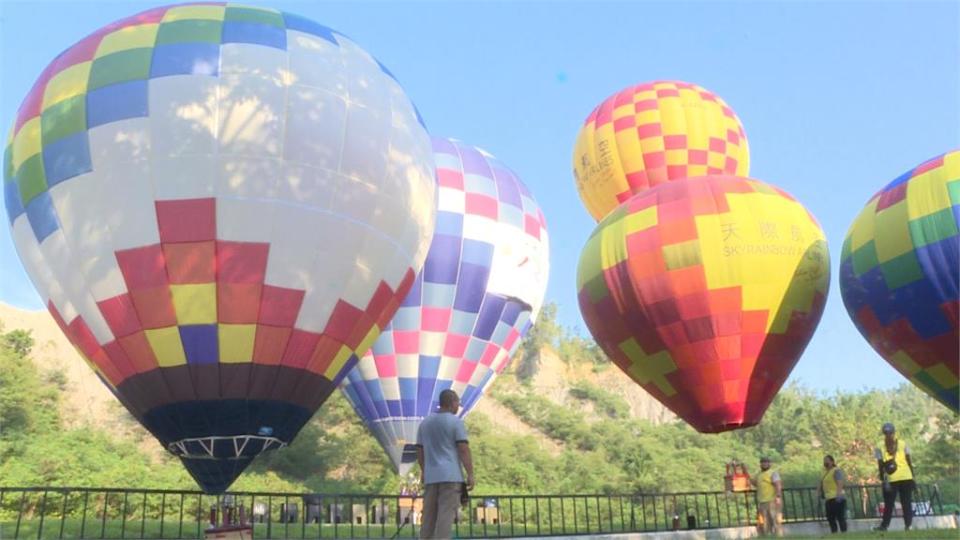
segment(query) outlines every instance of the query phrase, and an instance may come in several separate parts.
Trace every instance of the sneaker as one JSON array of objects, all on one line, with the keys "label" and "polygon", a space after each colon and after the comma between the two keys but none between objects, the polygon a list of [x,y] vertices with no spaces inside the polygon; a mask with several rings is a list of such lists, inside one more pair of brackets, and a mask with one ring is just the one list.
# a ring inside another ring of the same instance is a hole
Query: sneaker
[{"label": "sneaker", "polygon": [[887,528],[881,525],[880,525],[873,527],[872,531],[877,531],[882,532],[887,530]]}]

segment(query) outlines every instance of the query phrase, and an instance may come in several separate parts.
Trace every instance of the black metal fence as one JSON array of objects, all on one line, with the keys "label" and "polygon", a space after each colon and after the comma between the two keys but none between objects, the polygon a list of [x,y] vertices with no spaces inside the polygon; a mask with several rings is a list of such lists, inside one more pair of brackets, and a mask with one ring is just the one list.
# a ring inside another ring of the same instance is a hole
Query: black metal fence
[{"label": "black metal fence", "polygon": [[[252,522],[255,538],[412,538],[418,534],[422,498],[391,495],[344,495],[236,492],[223,496],[213,496],[194,491],[87,488],[24,488],[0,487],[0,539],[17,538],[181,539],[202,537],[212,522],[222,522],[225,513],[230,521]],[[472,497],[468,506],[461,510],[455,533],[460,538],[523,537],[718,528],[756,525],[757,507],[754,492],[692,492],[585,495],[489,495]],[[783,495],[783,518],[785,523],[824,520],[823,504],[814,488],[785,488]],[[879,517],[883,500],[881,486],[846,486],[850,519]],[[942,515],[944,511],[937,485],[918,485],[913,504],[916,515]]]}]

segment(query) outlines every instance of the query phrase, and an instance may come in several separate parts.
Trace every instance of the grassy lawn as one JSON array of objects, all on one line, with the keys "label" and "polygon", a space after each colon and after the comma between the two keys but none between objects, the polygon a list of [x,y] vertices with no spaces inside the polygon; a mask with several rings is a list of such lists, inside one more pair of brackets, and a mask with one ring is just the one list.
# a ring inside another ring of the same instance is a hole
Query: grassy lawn
[{"label": "grassy lawn", "polygon": [[[85,523],[78,519],[64,520],[61,537],[61,522],[57,519],[44,520],[42,534],[38,535],[40,524],[39,519],[22,520],[18,532],[15,521],[0,521],[0,539],[5,540],[16,538],[31,539],[83,538],[106,539],[153,539],[202,538],[202,529],[198,535],[196,522],[184,522],[181,530],[180,521],[172,520],[164,521],[162,529],[160,520],[133,521],[107,520],[87,519]],[[289,523],[256,523],[254,529],[254,537],[259,539],[274,538],[306,539],[317,538],[391,538],[397,531],[396,525],[355,525],[352,530],[349,523],[340,525]],[[803,535],[787,535],[788,538],[882,539],[953,540],[958,538],[958,529],[931,529],[913,531],[893,530],[885,532],[853,531],[840,535],[807,536]],[[407,524],[396,538],[414,538],[414,532]],[[484,536],[482,525],[474,525],[472,532],[476,539]],[[495,525],[486,530],[488,537],[495,537],[498,533]],[[502,536],[509,536],[509,524],[503,524],[501,531]],[[470,528],[461,528],[461,538],[470,537]],[[516,530],[517,536],[522,536],[522,527]]]},{"label": "grassy lawn", "polygon": [[[44,520],[42,534],[38,535],[40,519],[21,520],[18,531],[16,521],[0,521],[0,539],[5,540],[16,538],[29,539],[83,538],[126,539],[154,539],[201,538],[203,533],[201,528],[199,535],[196,522],[183,522],[182,530],[178,520],[169,520],[164,523],[162,529],[160,520],[133,521],[109,520],[88,519],[85,523],[78,519],[64,520],[61,537],[61,523],[59,519]],[[277,523],[267,524],[256,523],[254,529],[254,538],[289,538],[298,539],[321,538],[391,538],[397,530],[397,525],[370,525],[369,529],[364,525],[355,525],[352,531],[349,523],[334,525],[325,524]],[[397,538],[413,538],[413,532],[408,524]]]},{"label": "grassy lawn", "polygon": [[882,539],[895,540],[899,539],[932,540],[938,540],[943,539],[956,540],[960,534],[957,529],[927,529],[925,530],[913,530],[909,531],[897,530],[892,530],[884,532],[862,531],[850,531],[844,534],[816,536],[811,536],[789,535],[784,537],[800,539],[813,539],[834,538],[846,540],[849,539]]}]

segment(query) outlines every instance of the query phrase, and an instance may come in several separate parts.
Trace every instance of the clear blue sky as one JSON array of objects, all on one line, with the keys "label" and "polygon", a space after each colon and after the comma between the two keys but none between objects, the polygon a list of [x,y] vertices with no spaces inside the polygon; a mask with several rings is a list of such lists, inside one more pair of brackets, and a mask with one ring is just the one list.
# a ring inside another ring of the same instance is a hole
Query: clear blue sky
[{"label": "clear blue sky", "polygon": [[[305,15],[350,36],[390,68],[418,106],[431,132],[483,147],[512,167],[531,189],[545,211],[553,247],[548,299],[558,304],[562,324],[583,329],[576,298],[575,273],[580,250],[595,224],[579,201],[571,173],[571,148],[583,119],[600,100],[630,84],[659,79],[677,79],[697,83],[721,95],[741,117],[751,146],[751,176],[783,187],[807,206],[820,221],[829,240],[833,262],[830,298],[820,327],[791,377],[819,390],[893,387],[903,379],[871,350],[844,311],[836,279],[841,242],[852,219],[873,193],[908,168],[960,144],[960,2],[667,2],[659,3],[539,2],[535,3],[385,2],[251,2]],[[61,2],[0,0],[0,119],[4,138],[19,104],[37,75],[57,53],[106,23],[164,2]],[[0,301],[31,309],[41,307],[12,247],[5,217],[0,232]]]}]

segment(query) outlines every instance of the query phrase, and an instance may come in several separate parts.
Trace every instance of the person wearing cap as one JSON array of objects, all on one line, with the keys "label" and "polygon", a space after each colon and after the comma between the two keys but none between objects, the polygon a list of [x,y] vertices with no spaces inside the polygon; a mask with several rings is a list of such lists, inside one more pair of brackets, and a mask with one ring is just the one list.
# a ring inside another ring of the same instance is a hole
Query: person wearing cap
[{"label": "person wearing cap", "polygon": [[755,487],[759,513],[763,523],[760,534],[782,536],[781,518],[782,504],[782,484],[779,472],[771,469],[771,459],[765,455],[760,461],[761,472],[755,478],[751,478],[751,482]]},{"label": "person wearing cap", "polygon": [[913,515],[912,502],[912,493],[915,487],[913,467],[910,450],[905,441],[897,438],[894,424],[888,422],[882,425],[884,440],[874,451],[883,485],[884,506],[881,524],[874,529],[881,531],[887,530],[890,524],[898,494],[902,507],[905,530],[910,530]]},{"label": "person wearing cap", "polygon": [[846,511],[846,503],[844,489],[844,472],[837,466],[833,455],[826,455],[823,460],[823,464],[825,471],[818,486],[819,496],[825,500],[825,513],[832,533],[843,532],[847,532]]}]

